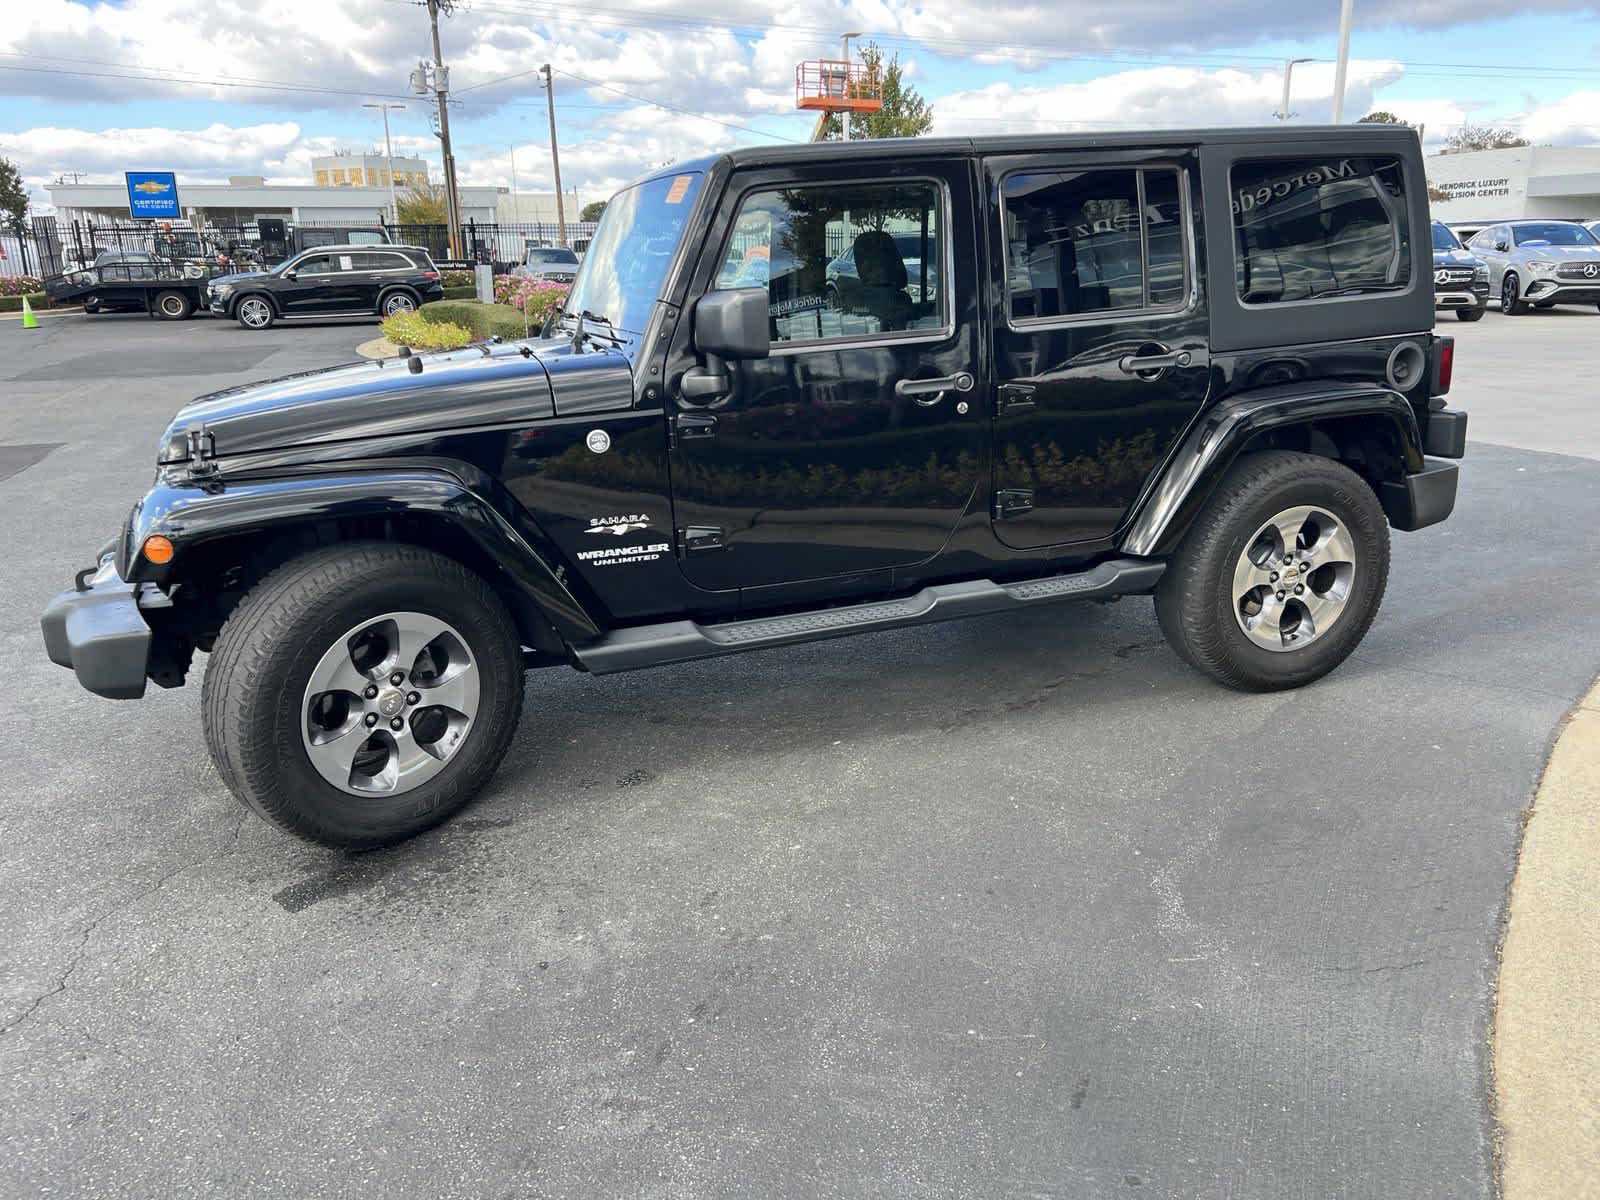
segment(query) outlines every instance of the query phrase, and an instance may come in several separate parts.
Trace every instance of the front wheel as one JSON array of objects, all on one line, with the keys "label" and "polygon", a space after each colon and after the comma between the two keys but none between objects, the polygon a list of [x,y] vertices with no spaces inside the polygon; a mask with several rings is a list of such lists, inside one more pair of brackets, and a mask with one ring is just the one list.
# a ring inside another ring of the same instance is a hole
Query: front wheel
[{"label": "front wheel", "polygon": [[520,639],[506,609],[485,580],[453,560],[409,544],[345,543],[292,560],[259,583],[230,616],[216,641],[203,683],[203,717],[208,747],[222,779],[241,802],[291,833],[331,847],[364,848],[395,842],[431,827],[464,806],[493,773],[508,748],[521,712],[523,677]]},{"label": "front wheel", "polygon": [[1372,488],[1359,476],[1338,462],[1305,453],[1271,451],[1243,456],[1229,473],[1194,523],[1156,588],[1156,612],[1165,637],[1186,661],[1226,685],[1240,690],[1265,691],[1302,686],[1332,671],[1355,649],[1374,619],[1386,586],[1390,550],[1387,520]]},{"label": "front wheel", "polygon": [[1507,315],[1520,315],[1526,313],[1527,307],[1520,297],[1520,286],[1517,275],[1507,272],[1503,279],[1501,297],[1501,312]]},{"label": "front wheel", "polygon": [[1473,308],[1462,308],[1456,310],[1456,315],[1459,321],[1466,322],[1475,322],[1481,320],[1484,314],[1484,308],[1480,307]]},{"label": "front wheel", "polygon": [[239,324],[246,329],[257,330],[267,329],[275,322],[276,314],[272,303],[263,296],[248,296],[239,301],[235,311],[235,316]]}]

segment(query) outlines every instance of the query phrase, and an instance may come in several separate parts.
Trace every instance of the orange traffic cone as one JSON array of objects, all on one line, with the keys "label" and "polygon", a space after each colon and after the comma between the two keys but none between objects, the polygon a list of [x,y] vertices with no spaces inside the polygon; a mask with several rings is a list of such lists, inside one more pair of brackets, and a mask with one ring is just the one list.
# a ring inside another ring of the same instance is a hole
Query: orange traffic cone
[{"label": "orange traffic cone", "polygon": [[22,327],[25,329],[33,329],[38,328],[38,323],[37,318],[33,312],[26,296],[22,297]]}]

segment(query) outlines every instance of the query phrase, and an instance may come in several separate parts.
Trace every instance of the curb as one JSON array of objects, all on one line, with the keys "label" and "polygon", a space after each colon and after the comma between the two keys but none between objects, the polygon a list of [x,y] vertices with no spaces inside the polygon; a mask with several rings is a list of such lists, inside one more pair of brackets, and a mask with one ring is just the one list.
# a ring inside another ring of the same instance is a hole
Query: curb
[{"label": "curb", "polygon": [[355,349],[355,353],[366,359],[383,359],[396,356],[399,350],[398,346],[381,337],[359,344]]},{"label": "curb", "polygon": [[1591,1067],[1600,1038],[1600,955],[1595,954],[1596,921],[1600,914],[1600,687],[1598,683],[1573,709],[1556,742],[1524,824],[1524,835],[1512,888],[1498,981],[1493,1053],[1497,1114],[1501,1130],[1503,1200],[1600,1200],[1600,1077]]}]

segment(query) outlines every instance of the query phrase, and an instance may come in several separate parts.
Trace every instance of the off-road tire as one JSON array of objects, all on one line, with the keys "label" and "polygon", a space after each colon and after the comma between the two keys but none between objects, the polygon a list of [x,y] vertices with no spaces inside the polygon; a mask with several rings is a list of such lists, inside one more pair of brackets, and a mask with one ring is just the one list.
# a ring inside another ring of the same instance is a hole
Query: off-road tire
[{"label": "off-road tire", "polygon": [[[1165,637],[1183,660],[1227,686],[1244,691],[1270,691],[1304,686],[1333,670],[1356,648],[1375,617],[1386,587],[1390,550],[1388,525],[1382,507],[1369,484],[1342,464],[1314,455],[1285,451],[1245,454],[1226,475],[1190,529],[1155,590],[1156,614]],[[1240,627],[1233,590],[1234,568],[1258,529],[1277,514],[1301,504],[1325,510],[1345,527],[1354,542],[1356,567],[1345,608],[1326,633],[1300,649],[1274,651],[1257,646]]]},{"label": "off-road tire", "polygon": [[1481,320],[1486,310],[1482,307],[1476,307],[1472,308],[1461,308],[1456,310],[1456,315],[1458,320],[1464,322],[1475,322]]},{"label": "off-road tire", "polygon": [[[255,586],[229,617],[216,640],[203,680],[202,713],[207,746],[221,777],[241,803],[292,834],[334,848],[365,849],[403,840],[437,824],[464,806],[494,773],[512,740],[521,712],[523,689],[522,651],[517,631],[503,604],[482,578],[451,559],[413,545],[358,541],[311,552],[280,567]],[[412,790],[389,796],[357,796],[328,783],[313,766],[303,740],[306,686],[319,658],[351,628],[372,617],[396,610],[417,611],[447,621],[468,643],[479,673],[480,707],[465,740],[436,775]]]}]

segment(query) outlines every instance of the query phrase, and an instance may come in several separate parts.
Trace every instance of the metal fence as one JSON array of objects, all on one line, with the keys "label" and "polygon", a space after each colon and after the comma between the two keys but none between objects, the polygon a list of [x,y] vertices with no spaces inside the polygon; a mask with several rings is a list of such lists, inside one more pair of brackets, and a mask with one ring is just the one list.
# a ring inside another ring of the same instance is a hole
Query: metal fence
[{"label": "metal fence", "polygon": [[[445,224],[418,224],[258,221],[239,223],[208,223],[198,229],[185,222],[65,220],[38,216],[19,233],[0,233],[0,276],[47,276],[88,266],[107,251],[185,260],[202,259],[222,269],[245,269],[276,264],[305,248],[321,244],[386,241],[424,247],[440,265],[485,263],[503,272],[525,261],[529,247],[560,245],[560,231],[556,223],[466,223],[459,228],[453,243]],[[596,229],[592,222],[568,222],[565,243],[582,252]]]}]

